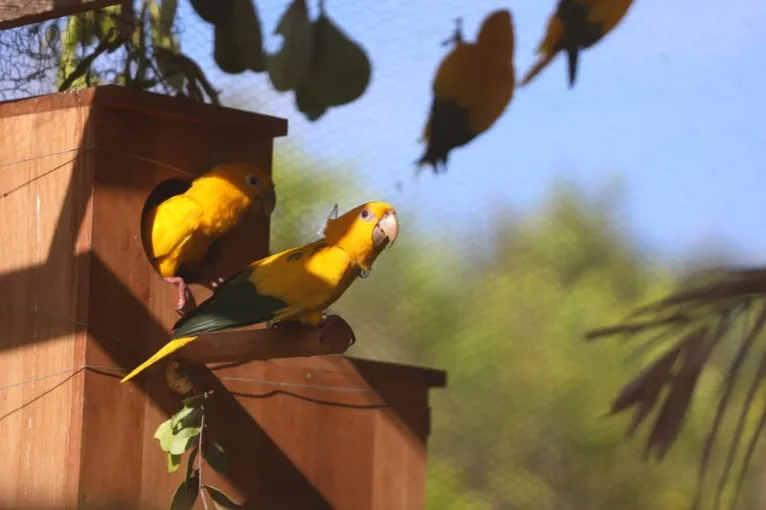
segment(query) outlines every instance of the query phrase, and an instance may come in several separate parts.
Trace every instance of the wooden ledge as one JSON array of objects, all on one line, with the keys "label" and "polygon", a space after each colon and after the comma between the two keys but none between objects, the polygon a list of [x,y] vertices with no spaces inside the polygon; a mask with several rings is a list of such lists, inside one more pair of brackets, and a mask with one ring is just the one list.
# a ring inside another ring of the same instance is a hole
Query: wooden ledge
[{"label": "wooden ledge", "polygon": [[184,98],[178,98],[147,91],[115,85],[104,85],[95,87],[86,88],[26,98],[0,102],[0,118],[94,105],[109,108],[135,111],[156,117],[173,118],[186,122],[207,124],[226,129],[245,128],[255,136],[275,138],[287,135],[287,120],[285,119],[238,109],[197,102]]},{"label": "wooden ledge", "polygon": [[179,350],[174,357],[189,362],[197,363],[236,362],[342,354],[355,342],[355,336],[349,324],[339,315],[329,315],[325,325],[320,327],[312,327],[296,323],[282,323],[279,327],[269,328],[262,326],[209,334],[199,336],[197,340]]}]

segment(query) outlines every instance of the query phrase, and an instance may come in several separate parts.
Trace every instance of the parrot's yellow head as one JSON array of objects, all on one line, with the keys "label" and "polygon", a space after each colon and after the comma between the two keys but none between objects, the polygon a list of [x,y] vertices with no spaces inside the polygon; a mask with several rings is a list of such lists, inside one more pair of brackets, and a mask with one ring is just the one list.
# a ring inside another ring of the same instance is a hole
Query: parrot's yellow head
[{"label": "parrot's yellow head", "polygon": [[509,10],[502,9],[493,12],[488,15],[482,23],[477,40],[477,44],[482,47],[505,56],[512,57],[514,46],[514,36],[512,20],[512,16]]},{"label": "parrot's yellow head", "polygon": [[392,246],[398,235],[399,226],[396,212],[393,206],[383,202],[370,202],[361,205],[334,219],[328,219],[325,230],[325,239],[328,243],[339,247],[346,251],[357,264],[364,270],[369,271],[373,262],[386,246]]},{"label": "parrot's yellow head", "polygon": [[253,163],[241,161],[237,161],[219,165],[202,176],[211,181],[225,182],[230,192],[241,196],[248,206],[257,211],[258,205],[268,216],[272,213],[276,205],[276,195],[273,183],[269,174]]}]

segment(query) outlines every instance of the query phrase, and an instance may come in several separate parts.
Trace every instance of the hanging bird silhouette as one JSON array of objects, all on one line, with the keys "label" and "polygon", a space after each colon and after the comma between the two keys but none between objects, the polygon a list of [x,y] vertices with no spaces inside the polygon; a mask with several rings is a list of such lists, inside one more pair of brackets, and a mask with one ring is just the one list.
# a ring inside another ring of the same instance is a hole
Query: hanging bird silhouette
[{"label": "hanging bird silhouette", "polygon": [[623,19],[633,0],[560,0],[556,11],[550,18],[545,36],[537,50],[540,57],[523,79],[521,85],[526,85],[546,67],[561,50],[567,52],[569,88],[574,87],[577,75],[579,54],[582,49],[589,48],[602,39]]},{"label": "hanging bird silhouette", "polygon": [[212,296],[177,322],[173,329],[173,339],[150,358],[125,377],[122,382],[129,380],[148,367],[197,339],[199,335],[266,322],[274,324],[284,321],[298,322],[317,326],[322,324],[326,317],[325,310],[340,297],[356,278],[368,274],[374,262],[383,249],[392,246],[398,235],[399,225],[395,210],[391,205],[381,202],[371,202],[357,207],[337,218],[327,220],[323,239],[258,260],[217,286]]},{"label": "hanging bird silhouette", "polygon": [[453,39],[455,47],[442,61],[437,71],[432,85],[433,99],[429,116],[421,141],[427,144],[425,152],[418,162],[418,173],[424,164],[430,164],[435,172],[445,171],[450,151],[466,144],[489,129],[506,109],[513,96],[515,82],[513,62],[514,44],[514,33],[511,13],[507,10],[497,10],[489,14],[482,23],[476,43],[465,43],[463,39],[459,22]]},{"label": "hanging bird silhouette", "polygon": [[167,282],[178,285],[177,311],[185,307],[188,294],[187,283],[198,278],[202,266],[211,263],[221,246],[217,241],[241,221],[246,213],[262,210],[269,216],[276,206],[276,196],[273,184],[268,174],[252,163],[238,161],[217,166],[194,180],[173,179],[160,184],[148,198],[142,213],[141,228],[142,238],[152,264]]}]

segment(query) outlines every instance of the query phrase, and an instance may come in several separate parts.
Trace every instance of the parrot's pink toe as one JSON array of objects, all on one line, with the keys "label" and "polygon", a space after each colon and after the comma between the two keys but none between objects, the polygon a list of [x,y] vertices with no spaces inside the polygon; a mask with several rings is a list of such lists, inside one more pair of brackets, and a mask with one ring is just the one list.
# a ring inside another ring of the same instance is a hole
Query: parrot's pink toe
[{"label": "parrot's pink toe", "polygon": [[178,289],[178,297],[177,306],[174,308],[178,311],[181,311],[186,305],[187,301],[188,289],[186,284],[182,277],[165,277],[164,280],[169,283],[176,285]]}]

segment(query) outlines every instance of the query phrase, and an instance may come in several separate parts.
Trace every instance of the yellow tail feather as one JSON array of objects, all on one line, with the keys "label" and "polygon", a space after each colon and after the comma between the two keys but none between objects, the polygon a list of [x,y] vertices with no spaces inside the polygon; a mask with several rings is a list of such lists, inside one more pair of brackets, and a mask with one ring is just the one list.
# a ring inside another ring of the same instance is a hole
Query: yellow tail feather
[{"label": "yellow tail feather", "polygon": [[524,86],[528,84],[531,80],[549,64],[556,54],[554,53],[543,55],[527,73],[523,79],[520,86]]},{"label": "yellow tail feather", "polygon": [[176,351],[195,340],[199,337],[196,336],[192,336],[188,337],[183,337],[171,340],[146,361],[136,368],[121,380],[121,384],[129,380],[153,364]]},{"label": "yellow tail feather", "polygon": [[566,28],[562,20],[555,14],[549,22],[545,37],[538,47],[537,52],[540,57],[531,70],[527,72],[520,85],[525,86],[540,72],[548,65],[557,54],[557,50],[566,33]]}]

